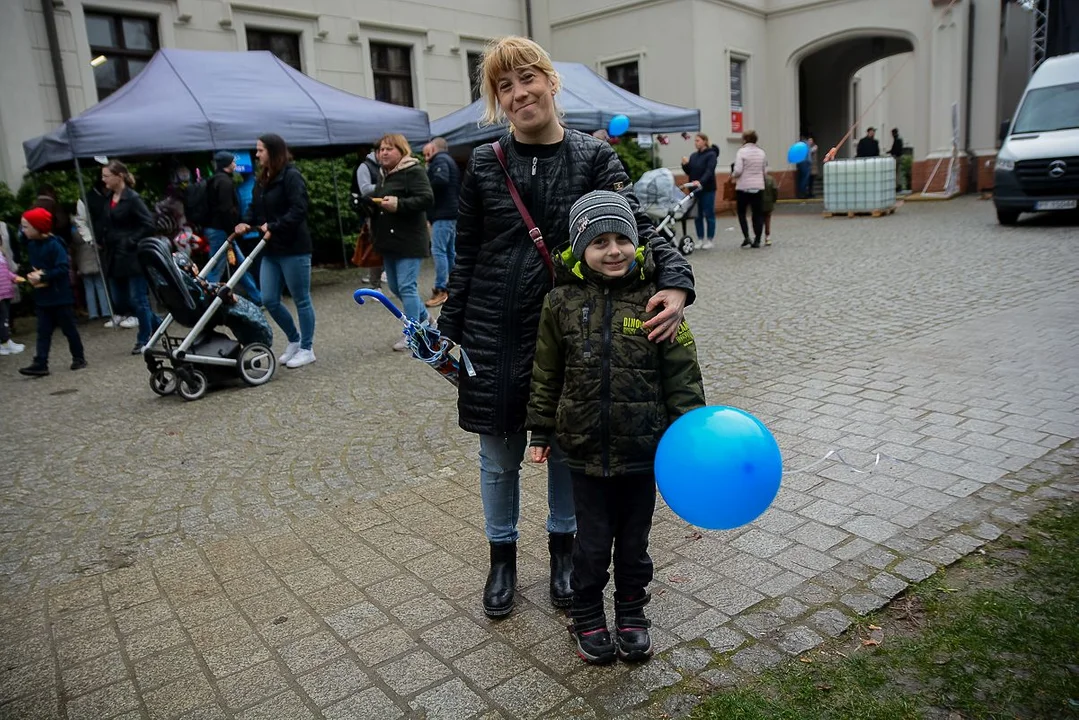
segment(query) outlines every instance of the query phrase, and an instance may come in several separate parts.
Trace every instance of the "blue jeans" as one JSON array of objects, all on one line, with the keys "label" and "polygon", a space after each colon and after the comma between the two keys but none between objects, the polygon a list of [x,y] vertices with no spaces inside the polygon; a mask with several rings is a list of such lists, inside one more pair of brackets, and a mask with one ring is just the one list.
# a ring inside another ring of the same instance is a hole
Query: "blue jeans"
[{"label": "blue jeans", "polygon": [[[301,255],[267,255],[263,257],[260,269],[260,283],[262,290],[262,299],[267,310],[286,336],[289,343],[299,342],[302,349],[308,350],[312,349],[315,326],[315,314],[311,298],[310,286],[311,276],[311,254]],[[287,288],[295,303],[299,322],[299,332],[290,312],[281,302],[283,286]]]},{"label": "blue jeans", "polygon": [[128,286],[128,302],[133,309],[138,320],[138,326],[136,344],[141,346],[149,342],[151,336],[160,324],[161,320],[152,310],[149,302],[148,287],[145,277],[140,274],[127,278]]},{"label": "blue jeans", "polygon": [[417,284],[422,258],[405,257],[383,254],[383,265],[390,291],[399,298],[404,306],[404,313],[410,319],[422,322],[427,316],[427,312],[418,292]]},{"label": "blue jeans", "polygon": [[89,319],[94,319],[108,315],[109,304],[106,298],[104,279],[100,273],[82,275],[83,285]]},{"label": "blue jeans", "polygon": [[[523,431],[507,437],[480,435],[480,470],[481,490],[485,519],[485,531],[489,541],[495,543],[516,542],[519,537],[517,527],[520,514],[520,470],[527,444],[527,433]],[[575,515],[572,480],[563,455],[556,444],[552,444],[547,464],[548,474],[548,497],[549,513],[546,526],[549,533],[574,533],[577,527]]]},{"label": "blue jeans", "polygon": [[809,161],[803,161],[796,164],[797,178],[797,193],[799,198],[806,198],[810,197],[811,191],[811,172],[812,166]]},{"label": "blue jeans", "polygon": [[434,259],[436,276],[434,286],[435,290],[446,290],[447,286],[449,273],[455,262],[456,220],[437,220],[432,223],[432,254]]},{"label": "blue jeans", "polygon": [[[697,238],[703,240],[703,239],[714,240],[716,229],[715,205],[716,191],[703,191],[698,194],[696,202],[697,208],[697,215],[694,220]],[[705,221],[707,221],[707,235],[705,235]]]},{"label": "blue jeans", "polygon": [[117,316],[129,316],[134,312],[129,303],[129,297],[128,278],[119,278],[109,277],[107,280],[110,300],[111,299],[113,313]]},{"label": "blue jeans", "polygon": [[[261,294],[250,273],[246,273],[238,284],[250,300],[257,305],[262,305],[262,299]],[[228,236],[224,231],[215,229],[206,229],[205,233],[210,245],[210,252],[211,256],[218,251],[225,242]],[[206,279],[212,282],[218,282],[227,266],[227,258],[223,258],[208,274]],[[234,250],[236,258],[238,264],[243,262],[245,258],[238,245],[234,243]]]}]

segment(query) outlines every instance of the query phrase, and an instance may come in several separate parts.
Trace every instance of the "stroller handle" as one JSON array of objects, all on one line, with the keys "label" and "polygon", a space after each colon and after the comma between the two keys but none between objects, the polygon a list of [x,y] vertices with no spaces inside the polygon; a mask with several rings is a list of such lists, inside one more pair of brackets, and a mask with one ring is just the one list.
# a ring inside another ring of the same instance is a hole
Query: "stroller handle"
[{"label": "stroller handle", "polygon": [[376,300],[383,304],[392,314],[399,319],[403,319],[403,313],[396,305],[380,292],[372,289],[362,288],[355,291],[353,297],[358,304],[363,305],[365,301],[364,298],[368,297]]}]

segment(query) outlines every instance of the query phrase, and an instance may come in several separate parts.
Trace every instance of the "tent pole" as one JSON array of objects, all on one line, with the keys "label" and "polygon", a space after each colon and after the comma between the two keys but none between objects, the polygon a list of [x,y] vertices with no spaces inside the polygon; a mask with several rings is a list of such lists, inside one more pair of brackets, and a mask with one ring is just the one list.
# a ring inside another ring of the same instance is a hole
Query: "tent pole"
[{"label": "tent pole", "polygon": [[[103,287],[110,320],[115,316],[112,303],[104,265],[101,260],[101,255],[98,249],[97,239],[94,235],[93,220],[90,214],[90,208],[82,176],[78,157],[76,156],[74,160],[81,201],[86,212],[87,227],[91,236],[90,240],[101,271]],[[119,329],[119,324],[115,326]]]},{"label": "tent pole", "polygon": [[335,207],[339,231],[339,242],[341,247],[343,262],[343,268],[348,270],[348,259],[344,239],[343,224],[340,207],[340,196],[338,187],[337,170],[337,157],[332,159],[332,170],[335,199]]}]

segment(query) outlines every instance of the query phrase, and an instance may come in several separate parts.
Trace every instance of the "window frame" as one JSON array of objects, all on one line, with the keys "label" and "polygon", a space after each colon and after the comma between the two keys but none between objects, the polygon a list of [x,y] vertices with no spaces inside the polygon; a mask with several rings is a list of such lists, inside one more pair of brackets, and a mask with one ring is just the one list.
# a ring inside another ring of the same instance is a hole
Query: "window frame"
[{"label": "window frame", "polygon": [[[138,74],[131,75],[129,62],[133,59],[148,63],[161,46],[161,33],[157,16],[113,10],[105,10],[94,8],[88,8],[84,11],[83,26],[85,30],[91,59],[103,56],[111,60],[118,60],[117,71],[118,86],[103,94],[103,89],[97,83],[96,73],[92,73],[95,88],[99,102],[122,88]],[[147,21],[150,29],[150,50],[126,47],[126,40],[123,26],[125,20]],[[120,45],[112,46],[104,46],[91,43],[89,28],[89,18],[107,18],[111,24],[115,40]]]},{"label": "window frame", "polygon": [[244,34],[246,51],[252,51],[250,40],[251,33],[260,34],[268,39],[272,36],[288,36],[294,40],[297,59],[299,67],[290,64],[267,47],[264,49],[286,64],[302,73],[304,72],[303,49],[303,31],[292,30],[276,27],[268,27],[250,23],[244,23]]},{"label": "window frame", "polygon": [[[605,63],[603,67],[605,77],[608,81],[626,91],[641,96],[641,63],[639,55],[617,61]],[[636,71],[636,91],[621,85],[613,80],[610,75],[612,69],[627,67],[631,65],[634,66]]]},{"label": "window frame", "polygon": [[[388,77],[392,79],[407,79],[410,98],[410,104],[403,107],[418,108],[415,53],[415,46],[411,44],[389,40],[371,39],[367,42],[368,48],[368,60],[370,68],[372,84],[371,89],[373,98],[378,99],[378,85],[381,78]],[[404,71],[387,70],[376,67],[375,60],[376,49],[383,48],[401,50],[405,52],[408,62],[408,68]],[[398,104],[387,98],[380,101]]]},{"label": "window frame", "polygon": [[[741,141],[742,134],[751,128],[750,117],[750,95],[748,91],[752,56],[749,52],[736,49],[727,49],[726,54],[726,69],[725,78],[727,86],[726,101],[728,112],[726,127],[728,139]],[[733,95],[732,76],[732,67],[734,63],[741,63],[739,95],[740,93],[739,104],[735,104]],[[738,132],[733,131],[733,112],[741,112],[742,131]]]},{"label": "window frame", "polygon": [[[480,74],[482,67],[482,62],[484,54],[482,50],[465,50],[465,62],[466,72],[469,88],[470,103],[479,100],[482,96],[483,80]],[[473,57],[477,60],[474,71],[473,68]]]}]

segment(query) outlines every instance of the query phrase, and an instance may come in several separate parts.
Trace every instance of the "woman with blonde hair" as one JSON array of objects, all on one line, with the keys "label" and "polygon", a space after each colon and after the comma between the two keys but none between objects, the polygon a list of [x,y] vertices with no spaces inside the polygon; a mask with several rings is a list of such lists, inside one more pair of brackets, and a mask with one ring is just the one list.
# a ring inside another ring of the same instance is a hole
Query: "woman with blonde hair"
[{"label": "woman with blonde hair", "polygon": [[[459,390],[459,423],[462,429],[479,435],[480,482],[491,565],[482,600],[486,614],[496,618],[512,611],[516,580],[516,549],[520,503],[520,469],[527,443],[525,419],[541,309],[559,265],[559,253],[569,244],[569,208],[578,198],[595,189],[620,192],[633,208],[641,239],[652,246],[657,267],[657,293],[648,304],[648,312],[661,311],[645,323],[651,341],[671,341],[681,324],[684,306],[693,299],[693,277],[689,265],[670,244],[659,238],[633,195],[631,183],[611,146],[593,136],[563,127],[556,98],[562,83],[547,52],[530,39],[506,36],[485,51],[481,72],[486,124],[508,119],[511,130],[496,142],[476,148],[462,179],[457,234],[457,259],[449,280],[449,299],[442,307],[438,328],[466,349],[475,369],[475,376],[462,374]],[[551,560],[550,596],[554,606],[570,606],[573,543],[576,524],[572,481],[559,448],[552,446],[548,469],[548,543]]]},{"label": "woman with blonde hair", "polygon": [[[418,290],[418,276],[423,258],[429,255],[430,239],[426,211],[434,207],[434,195],[426,171],[411,154],[411,148],[403,135],[387,134],[381,138],[375,149],[381,170],[372,197],[374,204],[371,214],[372,242],[376,251],[383,256],[383,265],[390,290],[402,301],[406,316],[417,321],[425,321],[428,315]],[[402,336],[392,348],[398,351],[407,350],[407,344]]]}]

